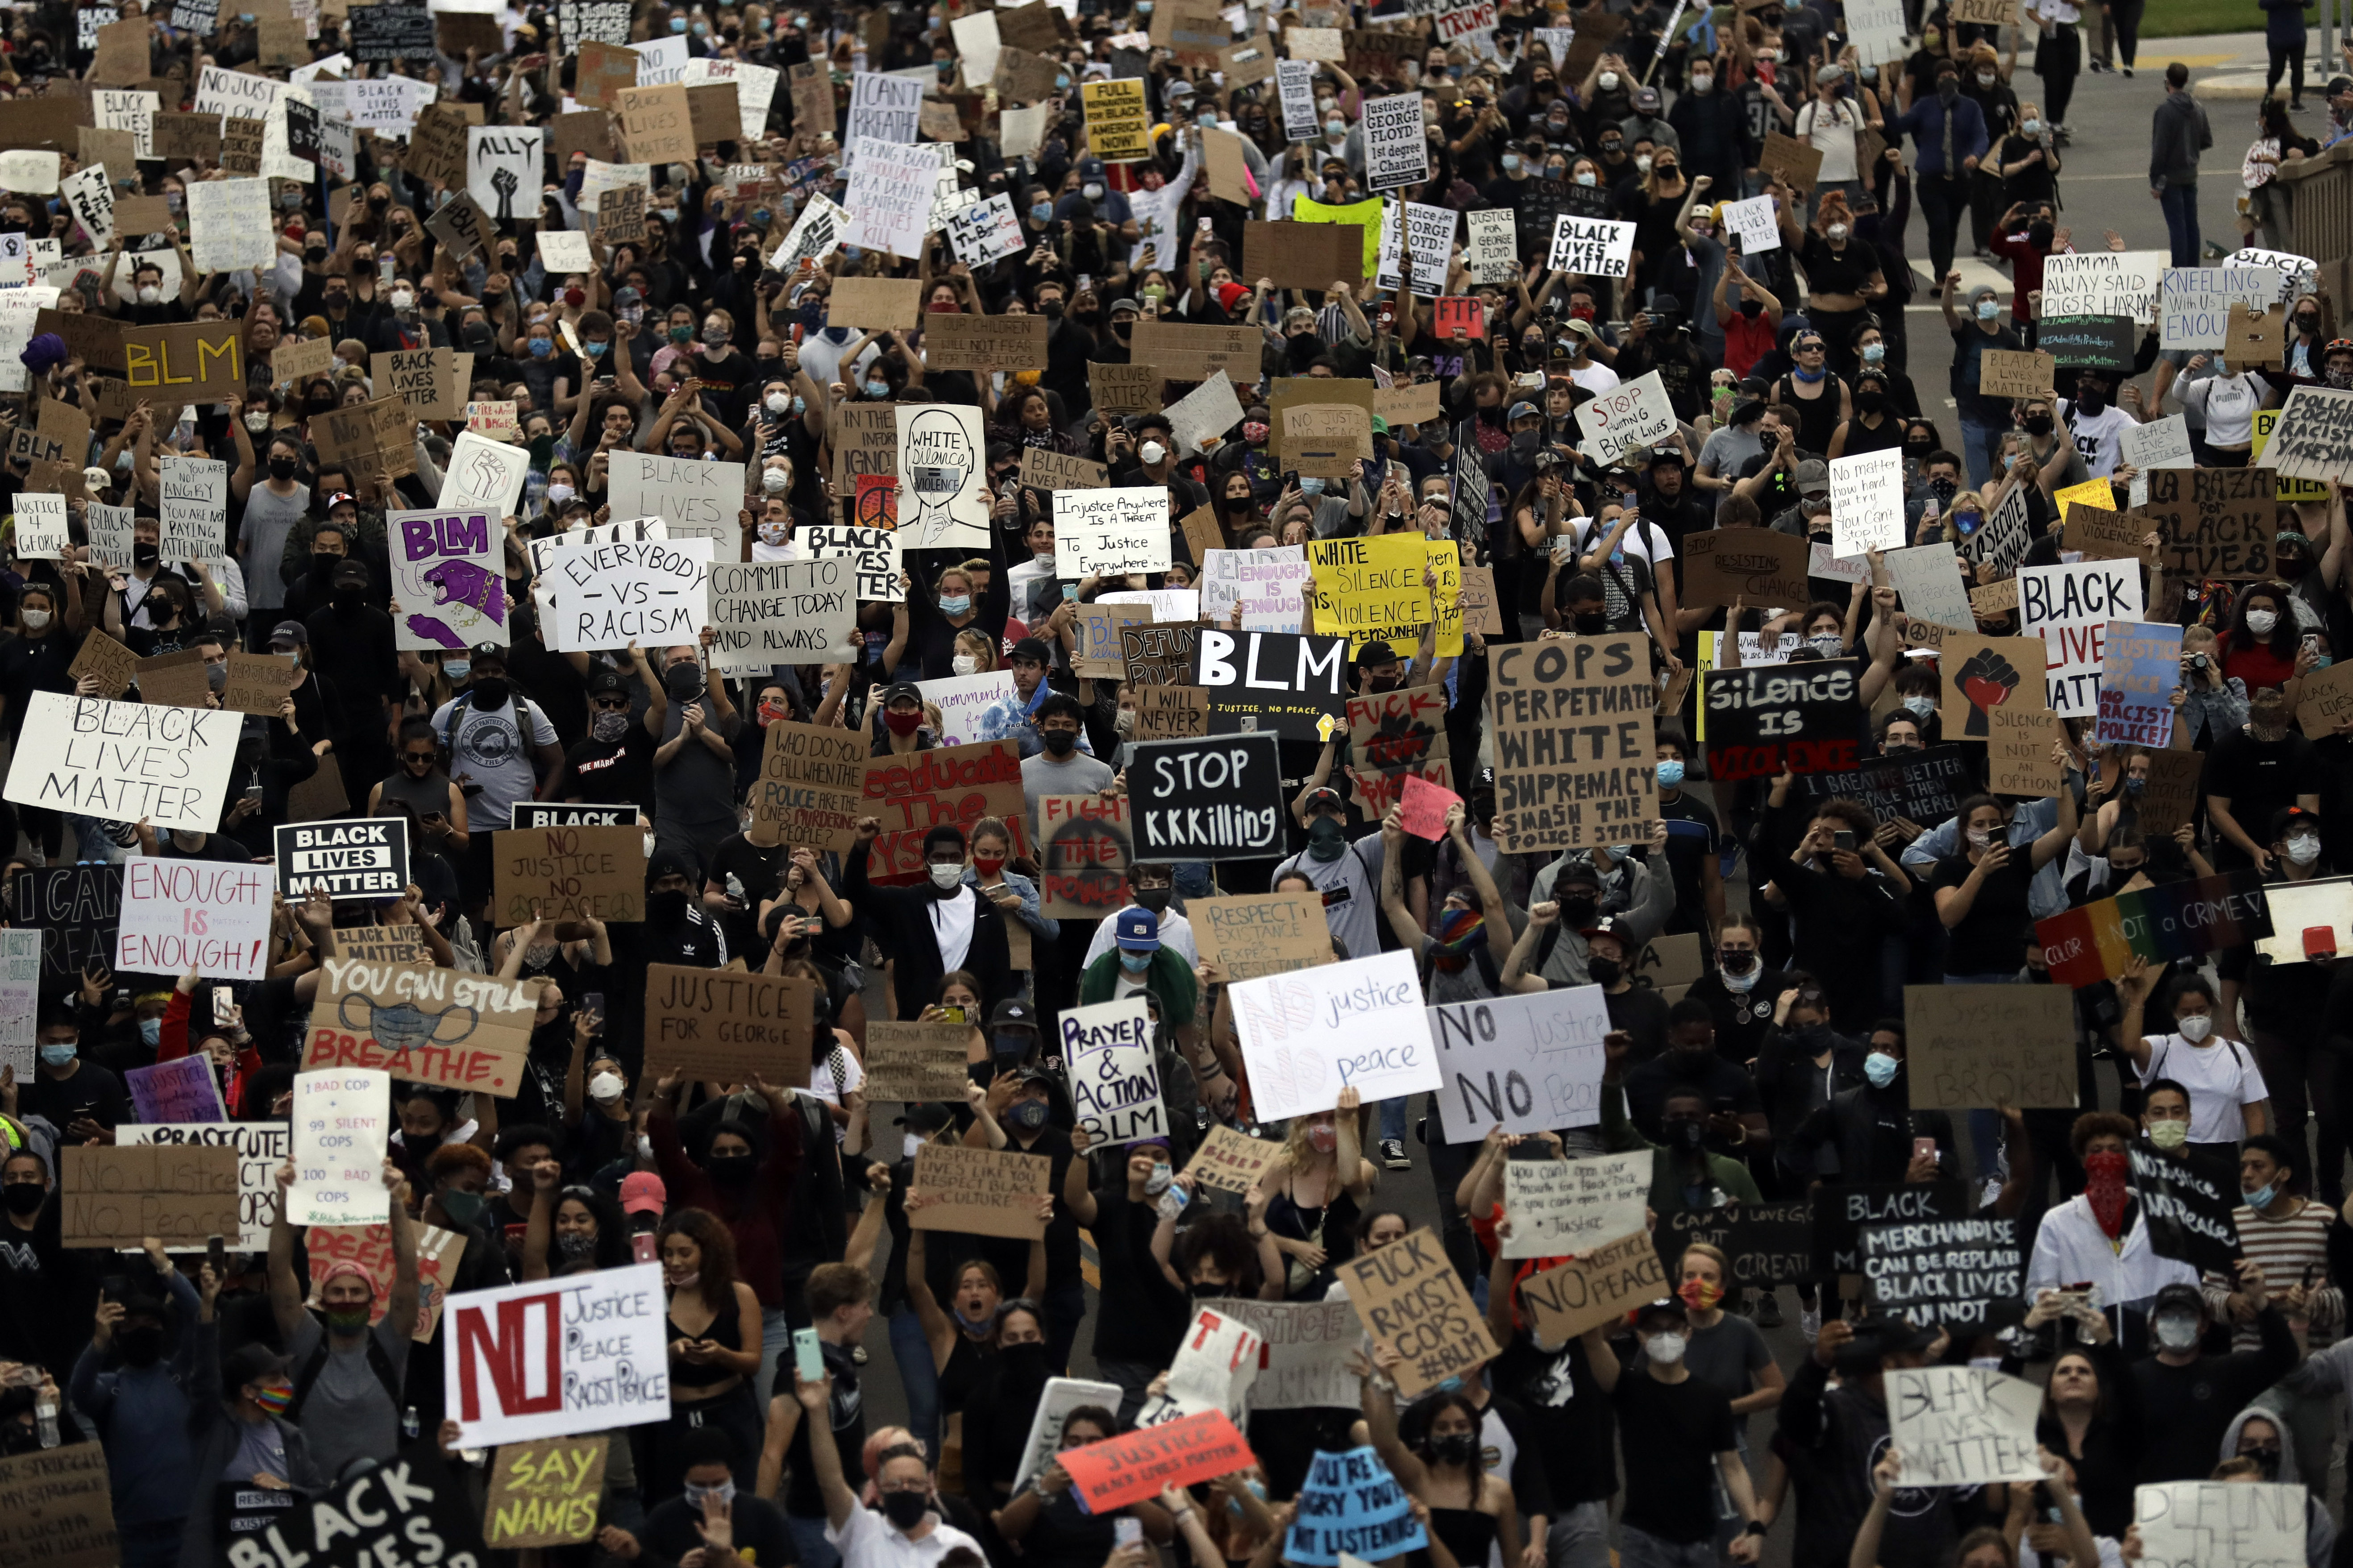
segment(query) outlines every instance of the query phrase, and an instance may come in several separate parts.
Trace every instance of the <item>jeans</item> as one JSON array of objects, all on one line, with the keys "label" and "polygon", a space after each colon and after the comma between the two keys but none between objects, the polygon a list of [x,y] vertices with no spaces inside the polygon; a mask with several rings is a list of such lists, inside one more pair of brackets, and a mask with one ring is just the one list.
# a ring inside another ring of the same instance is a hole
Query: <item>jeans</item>
[{"label": "jeans", "polygon": [[761,1361],[753,1391],[764,1417],[775,1387],[776,1372],[781,1356],[789,1352],[792,1331],[782,1308],[766,1308],[762,1307],[762,1331]]},{"label": "jeans", "polygon": [[1713,1539],[1691,1542],[1672,1542],[1621,1523],[1621,1539],[1619,1554],[1620,1568],[1717,1568],[1717,1552]]},{"label": "jeans", "polygon": [[1408,1116],[1410,1096],[1398,1096],[1378,1102],[1379,1139],[1384,1142],[1396,1141],[1401,1143],[1407,1135]]},{"label": "jeans", "polygon": [[[1979,1184],[2000,1173],[2001,1166],[2001,1119],[1997,1110],[1973,1109],[1967,1112],[1974,1180]],[[1990,984],[2014,984],[2022,983],[2020,974],[2014,973],[1964,975],[1948,973],[1943,977],[1946,985]]]},{"label": "jeans", "polygon": [[1960,421],[1962,435],[1962,451],[1970,489],[1981,489],[1998,471],[2001,437],[2010,428],[2007,423],[2000,426],[1981,424],[1964,417]]},{"label": "jeans", "polygon": [[889,1322],[890,1342],[908,1405],[908,1427],[935,1463],[940,1451],[940,1393],[933,1352],[918,1315],[911,1306],[902,1306],[892,1314]]},{"label": "jeans", "polygon": [[2265,95],[2270,95],[2276,88],[2284,71],[2292,71],[2291,103],[2299,102],[2302,97],[2306,60],[2306,47],[2300,43],[2291,47],[2285,47],[2276,45],[2270,46]]},{"label": "jeans", "polygon": [[808,1518],[787,1513],[785,1517],[787,1528],[794,1541],[800,1568],[839,1568],[842,1560],[839,1553],[827,1536],[828,1521],[824,1517]]},{"label": "jeans", "polygon": [[2168,184],[2163,188],[2160,203],[2168,226],[2172,263],[2176,267],[2197,266],[2200,248],[2196,184],[2192,182],[2185,184]]},{"label": "jeans", "polygon": [[1553,1516],[1546,1537],[1547,1568],[1609,1568],[1610,1556],[1609,1545],[1609,1504],[1606,1499],[1579,1503]]}]

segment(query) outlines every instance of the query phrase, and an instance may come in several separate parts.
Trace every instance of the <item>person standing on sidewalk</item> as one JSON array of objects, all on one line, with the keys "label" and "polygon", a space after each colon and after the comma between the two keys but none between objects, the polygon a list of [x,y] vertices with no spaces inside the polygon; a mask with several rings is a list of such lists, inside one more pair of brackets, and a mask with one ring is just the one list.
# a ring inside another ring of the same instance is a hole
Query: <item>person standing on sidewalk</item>
[{"label": "person standing on sidewalk", "polygon": [[2259,0],[2266,16],[2266,41],[2269,57],[2265,92],[2266,99],[2274,93],[2284,71],[2292,73],[2289,112],[2304,112],[2302,100],[2308,31],[2305,12],[2308,0]]},{"label": "person standing on sidewalk", "polygon": [[2200,249],[2196,186],[2199,154],[2213,144],[2206,113],[2188,89],[2188,67],[2176,60],[2166,68],[2167,95],[2153,114],[2150,184],[2152,196],[2160,201],[2169,233],[2172,264],[2177,267],[2196,266]]}]

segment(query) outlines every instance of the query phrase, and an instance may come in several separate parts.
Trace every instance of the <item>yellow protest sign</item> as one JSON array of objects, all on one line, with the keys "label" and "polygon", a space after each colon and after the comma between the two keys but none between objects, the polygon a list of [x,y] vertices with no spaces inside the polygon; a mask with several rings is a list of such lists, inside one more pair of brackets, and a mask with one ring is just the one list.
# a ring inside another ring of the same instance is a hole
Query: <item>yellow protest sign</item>
[{"label": "yellow protest sign", "polygon": [[2115,510],[2113,487],[2107,479],[2095,479],[2055,491],[2055,498],[2062,506],[2062,523],[2065,521],[2069,508],[2073,504],[2081,504],[2105,510]]},{"label": "yellow protest sign", "polygon": [[[2282,478],[2277,479],[2275,499],[2284,502],[2326,502],[2331,498],[2328,484],[2313,480]],[[2264,467],[2264,454],[2282,410],[2264,410],[2253,416],[2253,439],[2251,466]]]},{"label": "yellow protest sign", "polygon": [[1316,591],[1315,628],[1319,634],[1348,636],[1352,658],[1369,640],[1405,640],[1399,655],[1409,656],[1419,640],[1417,628],[1431,621],[1431,597],[1424,576],[1430,565],[1429,540],[1419,532],[1312,542],[1305,548]]},{"label": "yellow protest sign", "polygon": [[1127,163],[1145,161],[1150,154],[1149,118],[1143,82],[1133,78],[1082,83],[1085,119],[1090,150],[1104,162]]},{"label": "yellow protest sign", "polygon": [[1452,541],[1426,541],[1428,567],[1437,581],[1430,591],[1436,624],[1436,656],[1458,657],[1463,652],[1464,612],[1461,601],[1462,575],[1459,546]]},{"label": "yellow protest sign", "polygon": [[1328,205],[1300,196],[1293,199],[1291,216],[1294,222],[1361,225],[1364,229],[1364,275],[1369,279],[1378,272],[1383,202],[1377,197],[1347,205]]}]

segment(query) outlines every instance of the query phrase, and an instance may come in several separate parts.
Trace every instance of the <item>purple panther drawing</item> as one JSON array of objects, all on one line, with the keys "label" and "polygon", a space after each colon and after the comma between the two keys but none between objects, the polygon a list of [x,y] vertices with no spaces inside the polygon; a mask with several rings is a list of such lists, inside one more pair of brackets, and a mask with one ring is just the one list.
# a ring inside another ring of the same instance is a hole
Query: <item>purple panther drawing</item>
[{"label": "purple panther drawing", "polygon": [[[503,577],[464,561],[447,561],[437,565],[424,574],[424,581],[433,585],[437,593],[436,605],[462,604],[502,626],[505,613],[505,586]],[[410,631],[451,648],[463,648],[469,644],[438,617],[414,614],[407,618]]]}]

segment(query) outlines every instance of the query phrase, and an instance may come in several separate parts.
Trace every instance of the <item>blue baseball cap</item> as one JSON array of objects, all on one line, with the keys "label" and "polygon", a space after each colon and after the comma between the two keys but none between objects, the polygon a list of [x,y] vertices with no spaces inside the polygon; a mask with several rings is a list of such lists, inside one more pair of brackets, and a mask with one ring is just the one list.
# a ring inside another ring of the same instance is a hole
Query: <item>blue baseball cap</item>
[{"label": "blue baseball cap", "polygon": [[1117,917],[1116,942],[1119,947],[1133,952],[1154,952],[1161,946],[1156,917],[1150,911],[1136,908],[1122,910]]}]

